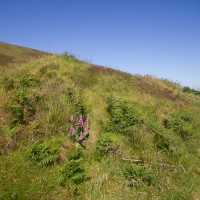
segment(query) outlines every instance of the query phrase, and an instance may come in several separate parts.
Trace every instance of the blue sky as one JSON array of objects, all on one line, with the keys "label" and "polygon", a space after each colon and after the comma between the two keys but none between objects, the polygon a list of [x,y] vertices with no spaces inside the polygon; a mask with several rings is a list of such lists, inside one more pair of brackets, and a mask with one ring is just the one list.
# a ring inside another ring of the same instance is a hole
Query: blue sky
[{"label": "blue sky", "polygon": [[31,1],[25,0],[9,0],[0,2],[0,41],[41,50],[57,53],[63,53],[66,51],[73,54],[79,58],[93,63],[110,67],[134,74],[139,74],[143,75],[148,74],[158,77],[180,82],[184,86],[188,86],[195,89],[200,88],[200,0],[98,0],[35,0]]}]

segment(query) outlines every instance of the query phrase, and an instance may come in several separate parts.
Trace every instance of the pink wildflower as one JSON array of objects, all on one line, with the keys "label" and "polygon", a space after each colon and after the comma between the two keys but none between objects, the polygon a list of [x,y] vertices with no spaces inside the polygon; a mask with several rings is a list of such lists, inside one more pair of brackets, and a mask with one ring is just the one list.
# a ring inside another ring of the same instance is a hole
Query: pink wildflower
[{"label": "pink wildflower", "polygon": [[84,130],[84,131],[88,131],[89,129],[89,125],[87,124]]},{"label": "pink wildflower", "polygon": [[79,138],[79,141],[82,141],[83,139],[83,135],[81,134]]},{"label": "pink wildflower", "polygon": [[73,137],[75,134],[75,132],[74,127],[73,129],[71,126],[70,131],[72,134]]},{"label": "pink wildflower", "polygon": [[79,124],[82,128],[83,124],[83,119],[81,115],[80,118],[78,122],[78,126]]},{"label": "pink wildflower", "polygon": [[90,119],[88,115],[86,120],[88,123]]},{"label": "pink wildflower", "polygon": [[74,119],[73,114],[70,118],[70,121],[73,122],[74,122]]}]

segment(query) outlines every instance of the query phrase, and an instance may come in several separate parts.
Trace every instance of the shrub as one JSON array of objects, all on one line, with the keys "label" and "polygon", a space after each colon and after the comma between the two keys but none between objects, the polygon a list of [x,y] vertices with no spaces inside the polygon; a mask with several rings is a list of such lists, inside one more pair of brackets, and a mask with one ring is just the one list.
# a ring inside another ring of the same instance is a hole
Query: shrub
[{"label": "shrub", "polygon": [[85,170],[84,163],[83,154],[80,149],[81,148],[77,148],[69,153],[69,155],[70,161],[59,166],[60,177],[59,179],[61,186],[65,187],[66,185],[68,190],[69,196],[79,195],[78,194],[80,187],[79,185],[87,181],[88,177]]},{"label": "shrub", "polygon": [[67,183],[65,182],[69,182],[73,185],[77,185],[83,183],[86,179],[86,174],[85,174],[83,158],[82,158],[75,160],[73,159],[68,162],[63,164],[64,165],[59,166],[59,169],[63,177],[61,184],[64,186]]},{"label": "shrub", "polygon": [[3,85],[6,90],[10,90],[15,88],[15,83],[14,79],[13,79],[9,77],[5,78],[3,81]]},{"label": "shrub", "polygon": [[83,157],[83,153],[80,148],[77,148],[69,152],[69,159],[71,160],[75,160],[79,159]]},{"label": "shrub", "polygon": [[27,95],[23,92],[16,94],[14,98],[13,99],[13,103],[10,107],[11,112],[13,117],[14,117],[13,123],[23,123],[25,122],[36,113],[36,104],[41,98],[41,97],[35,94],[29,96]]},{"label": "shrub", "polygon": [[163,133],[159,132],[155,133],[154,139],[157,147],[158,148],[164,150],[169,150],[170,144],[169,140]]},{"label": "shrub", "polygon": [[55,163],[59,158],[59,156],[58,149],[54,147],[51,147],[47,145],[36,142],[36,143],[31,146],[28,151],[29,151],[29,158],[37,163],[41,166],[46,166]]},{"label": "shrub", "polygon": [[156,133],[160,132],[162,129],[162,125],[156,121],[155,120],[147,119],[146,121],[148,128],[151,132]]},{"label": "shrub", "polygon": [[181,137],[184,139],[185,139],[190,136],[192,135],[192,130],[189,124],[187,123],[192,119],[189,117],[168,115],[166,115],[163,122],[164,123],[164,127],[168,129],[172,129],[175,132]]},{"label": "shrub", "polygon": [[13,123],[22,122],[24,121],[24,113],[23,106],[19,104],[15,105],[12,105],[10,106],[11,112],[14,118]]},{"label": "shrub", "polygon": [[200,91],[198,90],[191,89],[190,87],[185,87],[183,88],[183,92],[185,92],[192,93],[196,95],[200,95]]},{"label": "shrub", "polygon": [[29,87],[37,85],[39,82],[40,84],[40,79],[35,76],[25,76],[27,77],[23,77],[20,81],[20,85],[25,88],[25,87]]},{"label": "shrub", "polygon": [[110,118],[106,125],[104,123],[104,127],[103,128],[107,131],[115,132],[119,132],[125,134],[129,134],[128,129],[131,130],[136,126],[141,125],[143,122],[142,118],[141,120],[141,115],[139,110],[138,107],[130,104],[126,101],[122,100],[117,100],[112,96],[108,98],[107,103],[107,110],[110,116]]},{"label": "shrub", "polygon": [[128,185],[134,187],[138,187],[142,185],[142,183],[147,183],[148,185],[152,185],[154,183],[155,179],[155,174],[153,172],[152,168],[147,167],[140,165],[133,164],[126,168],[125,167],[124,174],[125,178],[128,179],[129,183]]},{"label": "shrub", "polygon": [[111,154],[109,153],[114,153],[117,149],[118,147],[116,143],[111,137],[110,133],[102,133],[99,137],[96,143],[96,155],[97,159],[99,159],[106,155]]}]

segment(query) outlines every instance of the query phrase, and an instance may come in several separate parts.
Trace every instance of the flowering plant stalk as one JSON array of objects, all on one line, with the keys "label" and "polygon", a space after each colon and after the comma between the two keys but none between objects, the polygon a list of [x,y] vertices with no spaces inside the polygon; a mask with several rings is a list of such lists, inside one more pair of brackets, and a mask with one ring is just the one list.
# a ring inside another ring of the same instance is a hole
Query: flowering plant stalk
[{"label": "flowering plant stalk", "polygon": [[70,117],[71,127],[70,125],[70,130],[69,130],[71,134],[71,136],[73,139],[81,144],[84,140],[88,139],[89,135],[89,123],[90,119],[88,115],[85,121],[82,116],[82,114],[77,121],[75,120],[73,116]]}]

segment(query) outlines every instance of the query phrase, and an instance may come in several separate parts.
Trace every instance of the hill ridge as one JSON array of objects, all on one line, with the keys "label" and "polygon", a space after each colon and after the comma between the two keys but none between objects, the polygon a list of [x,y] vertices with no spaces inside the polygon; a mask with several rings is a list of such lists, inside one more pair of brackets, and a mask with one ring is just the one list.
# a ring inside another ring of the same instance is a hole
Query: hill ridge
[{"label": "hill ridge", "polygon": [[0,42],[0,66],[10,66],[13,64],[20,64],[30,62],[30,60],[36,59],[40,59],[40,58],[45,56],[52,55],[52,53],[45,52],[43,51],[37,50],[30,48],[17,45],[11,44],[4,42]]}]

